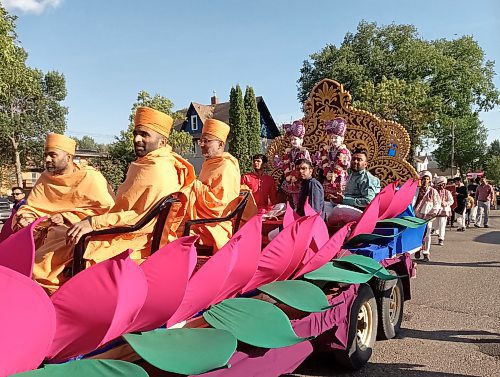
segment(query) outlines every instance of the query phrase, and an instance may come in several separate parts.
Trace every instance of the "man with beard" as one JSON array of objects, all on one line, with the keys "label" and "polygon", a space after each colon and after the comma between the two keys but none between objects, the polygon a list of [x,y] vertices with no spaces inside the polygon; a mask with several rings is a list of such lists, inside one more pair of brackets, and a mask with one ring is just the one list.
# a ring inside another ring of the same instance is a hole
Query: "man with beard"
[{"label": "man with beard", "polygon": [[357,149],[352,153],[351,166],[351,170],[344,193],[342,194],[333,195],[332,200],[335,203],[339,203],[333,209],[328,219],[329,225],[335,225],[339,223],[346,223],[359,220],[364,210],[380,191],[380,180],[371,174],[367,169],[367,155],[366,150],[361,149]]},{"label": "man with beard", "polygon": [[[136,223],[159,201],[172,193],[185,190],[189,192],[195,177],[194,169],[192,165],[173,151],[167,140],[174,120],[169,115],[148,107],[139,107],[136,112],[134,121],[135,127],[133,133],[134,150],[137,158],[129,167],[124,183],[118,189],[115,200],[115,205],[105,214],[89,217],[71,227],[67,233],[68,244],[75,245],[83,235],[96,230],[132,225]],[[89,242],[84,255],[88,266],[110,258],[129,248],[133,250],[131,257],[138,263],[142,262],[151,254],[152,233],[157,220],[153,220],[145,227],[131,234],[103,236]],[[175,238],[175,229],[169,229],[168,236],[169,241]]]},{"label": "man with beard", "polygon": [[102,174],[91,167],[81,167],[73,162],[76,144],[74,140],[63,135],[53,133],[47,135],[44,152],[45,165],[46,169],[41,175],[27,199],[26,204],[20,207],[13,222],[13,230],[24,227],[41,217],[48,216],[47,220],[40,223],[35,232],[36,249],[35,262],[33,276],[43,287],[50,291],[53,286],[61,283],[62,273],[72,255],[72,247],[67,246],[65,235],[69,227],[87,217],[105,213],[114,203],[113,194],[108,191],[108,185]]}]

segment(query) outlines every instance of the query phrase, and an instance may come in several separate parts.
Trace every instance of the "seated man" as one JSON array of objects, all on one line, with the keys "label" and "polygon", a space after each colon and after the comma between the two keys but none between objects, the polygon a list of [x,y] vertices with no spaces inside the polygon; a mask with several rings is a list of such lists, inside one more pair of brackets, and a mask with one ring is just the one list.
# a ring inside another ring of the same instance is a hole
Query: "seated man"
[{"label": "seated man", "polygon": [[297,168],[301,184],[296,211],[301,217],[305,215],[304,207],[307,199],[311,207],[318,213],[324,213],[324,190],[323,186],[319,181],[312,177],[314,169],[312,163],[306,159],[301,159],[297,161]]},{"label": "seated man", "polygon": [[[189,190],[195,178],[193,166],[174,152],[167,142],[173,121],[169,115],[148,107],[139,107],[136,112],[134,122],[134,150],[137,158],[129,167],[125,181],[118,189],[114,206],[107,213],[88,217],[68,230],[67,236],[70,243],[76,244],[81,236],[95,230],[134,225],[158,202],[163,198],[175,192]],[[152,233],[157,220],[154,220],[145,227],[132,234],[101,236],[89,242],[83,258],[91,264],[108,259],[128,249],[132,249],[131,258],[139,263],[143,261],[150,255],[152,238]],[[169,240],[175,239],[175,229],[169,229]]]},{"label": "seated man", "polygon": [[367,155],[365,150],[361,149],[357,149],[352,153],[351,168],[351,173],[349,176],[344,194],[335,195],[332,200],[336,204],[327,218],[329,225],[336,225],[353,221],[357,221],[361,216],[363,211],[380,191],[380,180],[374,176],[366,169],[367,165]]},{"label": "seated man", "polygon": [[63,277],[62,273],[72,256],[72,247],[66,245],[66,231],[74,224],[89,216],[104,214],[114,203],[113,194],[108,191],[108,185],[101,173],[88,166],[84,168],[72,163],[76,145],[74,140],[60,134],[49,134],[46,139],[44,152],[46,169],[41,175],[27,199],[26,204],[19,208],[13,223],[13,228],[18,229],[26,226],[38,218],[48,215],[48,220],[41,223],[35,232],[36,250],[33,278],[50,292],[62,282]]},{"label": "seated man", "polygon": [[[240,170],[238,160],[230,154],[224,151],[226,140],[230,130],[229,126],[220,120],[208,119],[203,126],[201,138],[198,142],[205,160],[204,161],[198,178],[194,183],[192,193],[190,213],[190,219],[207,219],[224,217],[231,211],[229,204],[238,198],[240,190]],[[194,228],[192,232],[201,235],[200,244],[212,246],[215,251],[221,248],[232,236],[232,225],[229,221],[224,223],[206,224]]]},{"label": "seated man", "polygon": [[251,190],[257,206],[259,213],[264,213],[272,208],[273,205],[278,203],[277,193],[275,181],[272,177],[265,173],[265,168],[268,161],[266,156],[262,154],[255,154],[252,159],[254,172],[245,174],[241,178],[241,185],[247,185]]}]

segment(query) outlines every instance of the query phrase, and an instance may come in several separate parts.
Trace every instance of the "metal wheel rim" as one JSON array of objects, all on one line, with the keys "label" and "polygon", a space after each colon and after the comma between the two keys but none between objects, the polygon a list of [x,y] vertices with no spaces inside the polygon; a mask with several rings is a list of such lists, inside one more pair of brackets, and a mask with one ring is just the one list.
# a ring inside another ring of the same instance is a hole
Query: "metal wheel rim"
[{"label": "metal wheel rim", "polygon": [[391,291],[390,301],[389,306],[389,316],[391,323],[395,323],[398,319],[401,306],[401,293],[399,289],[398,290],[396,285]]},{"label": "metal wheel rim", "polygon": [[357,333],[356,337],[359,347],[368,347],[370,339],[372,338],[372,334],[373,330],[372,328],[373,320],[373,312],[371,307],[368,302],[364,302],[361,307],[358,314]]}]

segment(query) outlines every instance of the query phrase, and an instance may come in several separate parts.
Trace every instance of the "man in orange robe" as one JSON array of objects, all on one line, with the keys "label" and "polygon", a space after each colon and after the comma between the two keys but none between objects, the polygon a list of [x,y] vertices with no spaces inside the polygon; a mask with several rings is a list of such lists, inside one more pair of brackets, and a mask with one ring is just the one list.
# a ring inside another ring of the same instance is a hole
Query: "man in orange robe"
[{"label": "man in orange robe", "polygon": [[62,273],[72,256],[72,248],[66,244],[66,232],[69,227],[87,217],[105,213],[114,204],[113,195],[108,189],[108,185],[102,174],[91,167],[82,167],[72,162],[76,144],[74,140],[62,135],[52,133],[47,135],[44,152],[46,169],[41,175],[27,199],[27,204],[19,208],[13,223],[13,228],[18,229],[26,226],[38,218],[48,216],[47,220],[40,223],[35,232],[36,250],[33,278],[48,290],[52,292],[52,287],[61,283],[64,278]]},{"label": "man in orange robe", "polygon": [[[172,118],[166,114],[148,107],[139,107],[135,113],[134,148],[137,158],[129,167],[125,181],[118,189],[115,200],[115,204],[107,213],[89,217],[78,223],[68,230],[68,242],[76,244],[82,235],[95,230],[134,225],[161,199],[175,192],[184,191],[188,194],[195,179],[195,173],[192,165],[172,150],[167,141],[173,122]],[[93,264],[110,258],[130,248],[133,252],[130,257],[139,263],[149,256],[151,251],[152,233],[157,220],[154,220],[145,227],[133,233],[120,235],[101,236],[89,242],[84,255],[87,264]],[[175,235],[175,230],[169,229],[168,239],[172,240]]]},{"label": "man in orange robe", "polygon": [[[198,141],[205,159],[202,166],[198,179],[194,182],[192,194],[195,198],[190,215],[191,219],[207,219],[225,217],[233,208],[229,205],[238,198],[240,190],[240,170],[238,160],[230,154],[224,151],[226,140],[230,129],[228,125],[221,121],[213,119],[208,119],[203,126],[201,139]],[[194,227],[193,232],[200,235],[200,244],[213,246],[214,250],[220,249],[229,239],[232,235],[232,224],[227,222],[212,224],[206,224]]]}]

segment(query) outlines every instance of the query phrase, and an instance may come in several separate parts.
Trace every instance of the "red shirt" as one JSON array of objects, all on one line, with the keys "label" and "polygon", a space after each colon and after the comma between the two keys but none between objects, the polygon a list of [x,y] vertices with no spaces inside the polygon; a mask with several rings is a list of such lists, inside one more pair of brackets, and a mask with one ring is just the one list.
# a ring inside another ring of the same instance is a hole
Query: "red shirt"
[{"label": "red shirt", "polygon": [[488,202],[492,200],[493,198],[493,187],[489,184],[482,185],[482,184],[477,187],[476,192],[476,199],[477,201]]},{"label": "red shirt", "polygon": [[274,179],[270,176],[266,174],[259,175],[254,172],[245,174],[241,178],[241,184],[247,185],[251,190],[260,213],[261,212],[270,209],[272,205],[277,203],[276,185]]}]

